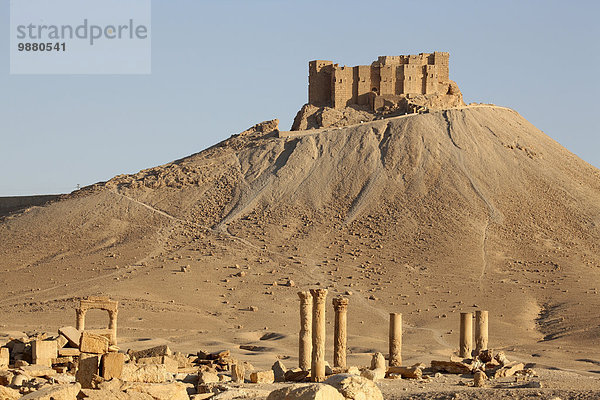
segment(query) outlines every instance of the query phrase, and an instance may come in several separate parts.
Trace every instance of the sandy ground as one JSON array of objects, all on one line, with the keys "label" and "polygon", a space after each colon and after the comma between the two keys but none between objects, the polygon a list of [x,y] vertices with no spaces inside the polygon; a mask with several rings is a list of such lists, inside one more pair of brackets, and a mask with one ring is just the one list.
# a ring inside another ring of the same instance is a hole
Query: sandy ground
[{"label": "sandy ground", "polygon": [[[319,286],[329,288],[327,358],[332,360],[332,296],[348,296],[349,364],[367,365],[373,351],[387,352],[388,312],[402,312],[404,319],[404,360],[407,365],[450,357],[458,348],[459,312],[486,308],[490,313],[490,347],[504,350],[510,359],[533,364],[543,388],[493,390],[497,399],[514,395],[571,398],[564,390],[599,390],[600,354],[600,251],[600,172],[564,149],[513,111],[494,107],[471,108],[373,122],[286,139],[270,134],[232,138],[205,151],[176,162],[114,179],[74,193],[61,201],[2,219],[0,226],[0,332],[6,336],[37,330],[56,332],[59,326],[74,325],[76,299],[89,295],[106,294],[119,301],[119,346],[138,349],[164,343],[179,351],[231,349],[234,356],[266,369],[278,358],[290,367],[297,365],[298,291]],[[458,385],[467,378],[448,377],[442,382],[381,382],[386,398],[490,398],[487,392]],[[89,311],[87,327],[102,328],[108,323],[106,312]],[[240,345],[255,345],[254,351],[242,350]]]}]

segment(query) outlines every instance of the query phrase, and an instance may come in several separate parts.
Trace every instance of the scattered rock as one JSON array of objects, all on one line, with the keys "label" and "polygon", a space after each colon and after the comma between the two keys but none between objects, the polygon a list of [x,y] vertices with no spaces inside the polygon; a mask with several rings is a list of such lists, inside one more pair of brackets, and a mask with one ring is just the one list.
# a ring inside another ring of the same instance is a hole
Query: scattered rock
[{"label": "scattered rock", "polygon": [[431,360],[431,368],[436,371],[446,372],[454,374],[471,374],[471,366],[462,362],[456,361],[441,361]]},{"label": "scattered rock", "polygon": [[137,360],[139,358],[151,357],[158,356],[171,355],[172,353],[168,345],[162,345],[156,346],[148,349],[137,351],[129,351],[128,353],[133,360]]},{"label": "scattered rock", "polygon": [[483,371],[479,370],[475,372],[474,377],[474,386],[477,387],[483,387],[487,378],[486,374]]},{"label": "scattered rock", "polygon": [[497,370],[494,375],[494,378],[507,377],[513,376],[517,372],[524,369],[524,364],[522,363],[514,363],[505,366]]},{"label": "scattered rock", "polygon": [[150,395],[155,400],[190,400],[187,391],[187,387],[185,384],[178,382],[171,382],[173,383],[153,384],[137,384],[131,385],[126,389],[126,393],[142,393]]},{"label": "scattered rock", "polygon": [[70,346],[79,348],[81,333],[82,332],[78,330],[74,327],[70,326],[66,326],[66,327],[59,328],[58,332],[67,339]]},{"label": "scattered rock", "polygon": [[391,374],[395,374],[399,375],[403,378],[414,379],[421,379],[422,375],[423,367],[419,364],[411,367],[390,366],[387,370],[386,377]]},{"label": "scattered rock", "polygon": [[299,368],[294,368],[296,369],[292,369],[285,372],[285,381],[294,382],[303,382],[307,380],[310,374],[310,371],[304,371]]},{"label": "scattered rock", "polygon": [[266,400],[344,400],[344,396],[331,385],[318,383],[312,383],[310,384],[296,384],[272,391],[268,396]]},{"label": "scattered rock", "polygon": [[260,371],[252,372],[250,376],[250,381],[253,383],[273,383],[274,381],[274,374],[273,370],[270,370],[266,371]]},{"label": "scattered rock", "polygon": [[77,396],[81,390],[81,386],[78,382],[74,384],[56,385],[46,387],[21,397],[21,400],[77,400]]},{"label": "scattered rock", "polygon": [[134,363],[128,363],[123,366],[121,379],[126,382],[153,383],[163,383],[173,381],[173,374],[168,372],[165,365],[161,364],[154,364],[138,365]]},{"label": "scattered rock", "polygon": [[360,376],[368,379],[372,381],[381,380],[379,379],[384,379],[386,374],[386,370],[383,368],[378,368],[374,369],[366,369],[361,372]]},{"label": "scattered rock", "polygon": [[346,400],[383,400],[383,396],[380,390],[375,383],[363,377],[350,374],[339,374],[328,377],[324,382],[324,383],[332,386],[338,390]]},{"label": "scattered rock", "polygon": [[274,378],[275,382],[284,382],[285,380],[285,373],[287,372],[287,368],[284,365],[280,360],[277,360],[272,366],[271,368],[274,374]]},{"label": "scattered rock", "polygon": [[198,374],[198,384],[215,383],[220,381],[219,377],[216,373],[208,371],[203,371]]},{"label": "scattered rock", "polygon": [[21,398],[21,395],[19,391],[14,389],[3,386],[0,386],[0,399],[5,400],[16,400]]},{"label": "scattered rock", "polygon": [[231,366],[231,370],[232,380],[237,383],[243,383],[245,379],[245,368],[243,363],[239,363],[234,364]]},{"label": "scattered rock", "polygon": [[371,364],[371,368],[372,370],[379,369],[385,369],[386,365],[385,357],[384,357],[382,353],[378,352],[372,355]]}]

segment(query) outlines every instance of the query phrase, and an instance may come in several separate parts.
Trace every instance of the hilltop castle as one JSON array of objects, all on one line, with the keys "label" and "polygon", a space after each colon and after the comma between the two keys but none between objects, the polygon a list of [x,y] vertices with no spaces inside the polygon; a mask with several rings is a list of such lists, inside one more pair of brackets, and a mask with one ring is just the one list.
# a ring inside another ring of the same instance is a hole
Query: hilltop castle
[{"label": "hilltop castle", "polygon": [[369,65],[363,65],[348,67],[324,60],[314,60],[309,62],[309,76],[308,103],[300,110],[295,119],[292,130],[308,129],[314,127],[336,126],[375,118],[413,113],[421,113],[433,110],[445,109],[464,105],[461,92],[455,82],[449,80],[449,52],[434,52],[415,55],[381,56]]},{"label": "hilltop castle", "polygon": [[330,61],[316,60],[309,62],[309,96],[308,103],[317,106],[328,106],[334,108],[342,108],[353,104],[362,105],[372,104],[377,96],[389,97],[414,94],[433,95],[442,95],[447,94],[450,82],[449,77],[449,52],[435,52],[403,56],[381,56],[370,65],[363,65],[351,67],[341,66]]}]

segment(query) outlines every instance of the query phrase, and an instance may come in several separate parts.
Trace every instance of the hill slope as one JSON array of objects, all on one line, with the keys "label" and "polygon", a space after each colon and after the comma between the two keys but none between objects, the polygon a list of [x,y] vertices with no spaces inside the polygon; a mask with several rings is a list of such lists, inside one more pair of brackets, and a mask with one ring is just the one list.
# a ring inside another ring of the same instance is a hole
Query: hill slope
[{"label": "hill slope", "polygon": [[[407,359],[419,360],[427,354],[449,354],[458,342],[458,312],[478,306],[491,311],[491,344],[529,351],[549,351],[557,342],[578,349],[599,343],[600,221],[600,171],[574,156],[510,109],[478,106],[382,120],[336,129],[325,129],[285,138],[273,134],[236,136],[202,152],[172,163],[114,179],[77,192],[58,202],[8,218],[0,223],[0,320],[7,321],[6,330],[73,324],[73,298],[104,292],[121,301],[119,330],[125,341],[156,336],[190,351],[199,345],[233,347],[243,343],[258,343],[260,351],[244,355],[259,364],[263,353],[296,356],[297,290],[321,284],[333,294],[350,292],[350,348],[356,358],[373,349],[385,350],[387,312],[396,311],[405,314]],[[280,334],[278,341],[259,341],[265,328]],[[252,305],[259,311],[246,311]]]}]

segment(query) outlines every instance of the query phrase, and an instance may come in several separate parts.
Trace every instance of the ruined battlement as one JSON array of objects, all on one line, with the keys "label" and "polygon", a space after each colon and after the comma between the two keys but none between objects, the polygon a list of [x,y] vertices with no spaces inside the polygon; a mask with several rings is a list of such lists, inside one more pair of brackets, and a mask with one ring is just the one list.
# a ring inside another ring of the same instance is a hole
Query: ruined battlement
[{"label": "ruined battlement", "polygon": [[361,65],[352,67],[342,66],[326,60],[315,60],[309,62],[309,96],[308,103],[317,107],[328,106],[334,108],[342,108],[352,105],[370,105],[374,108],[376,97],[381,96],[388,98],[392,96],[421,95],[447,95],[451,82],[449,78],[449,52],[435,52],[433,53],[421,53],[417,55],[381,56],[370,65]]}]

